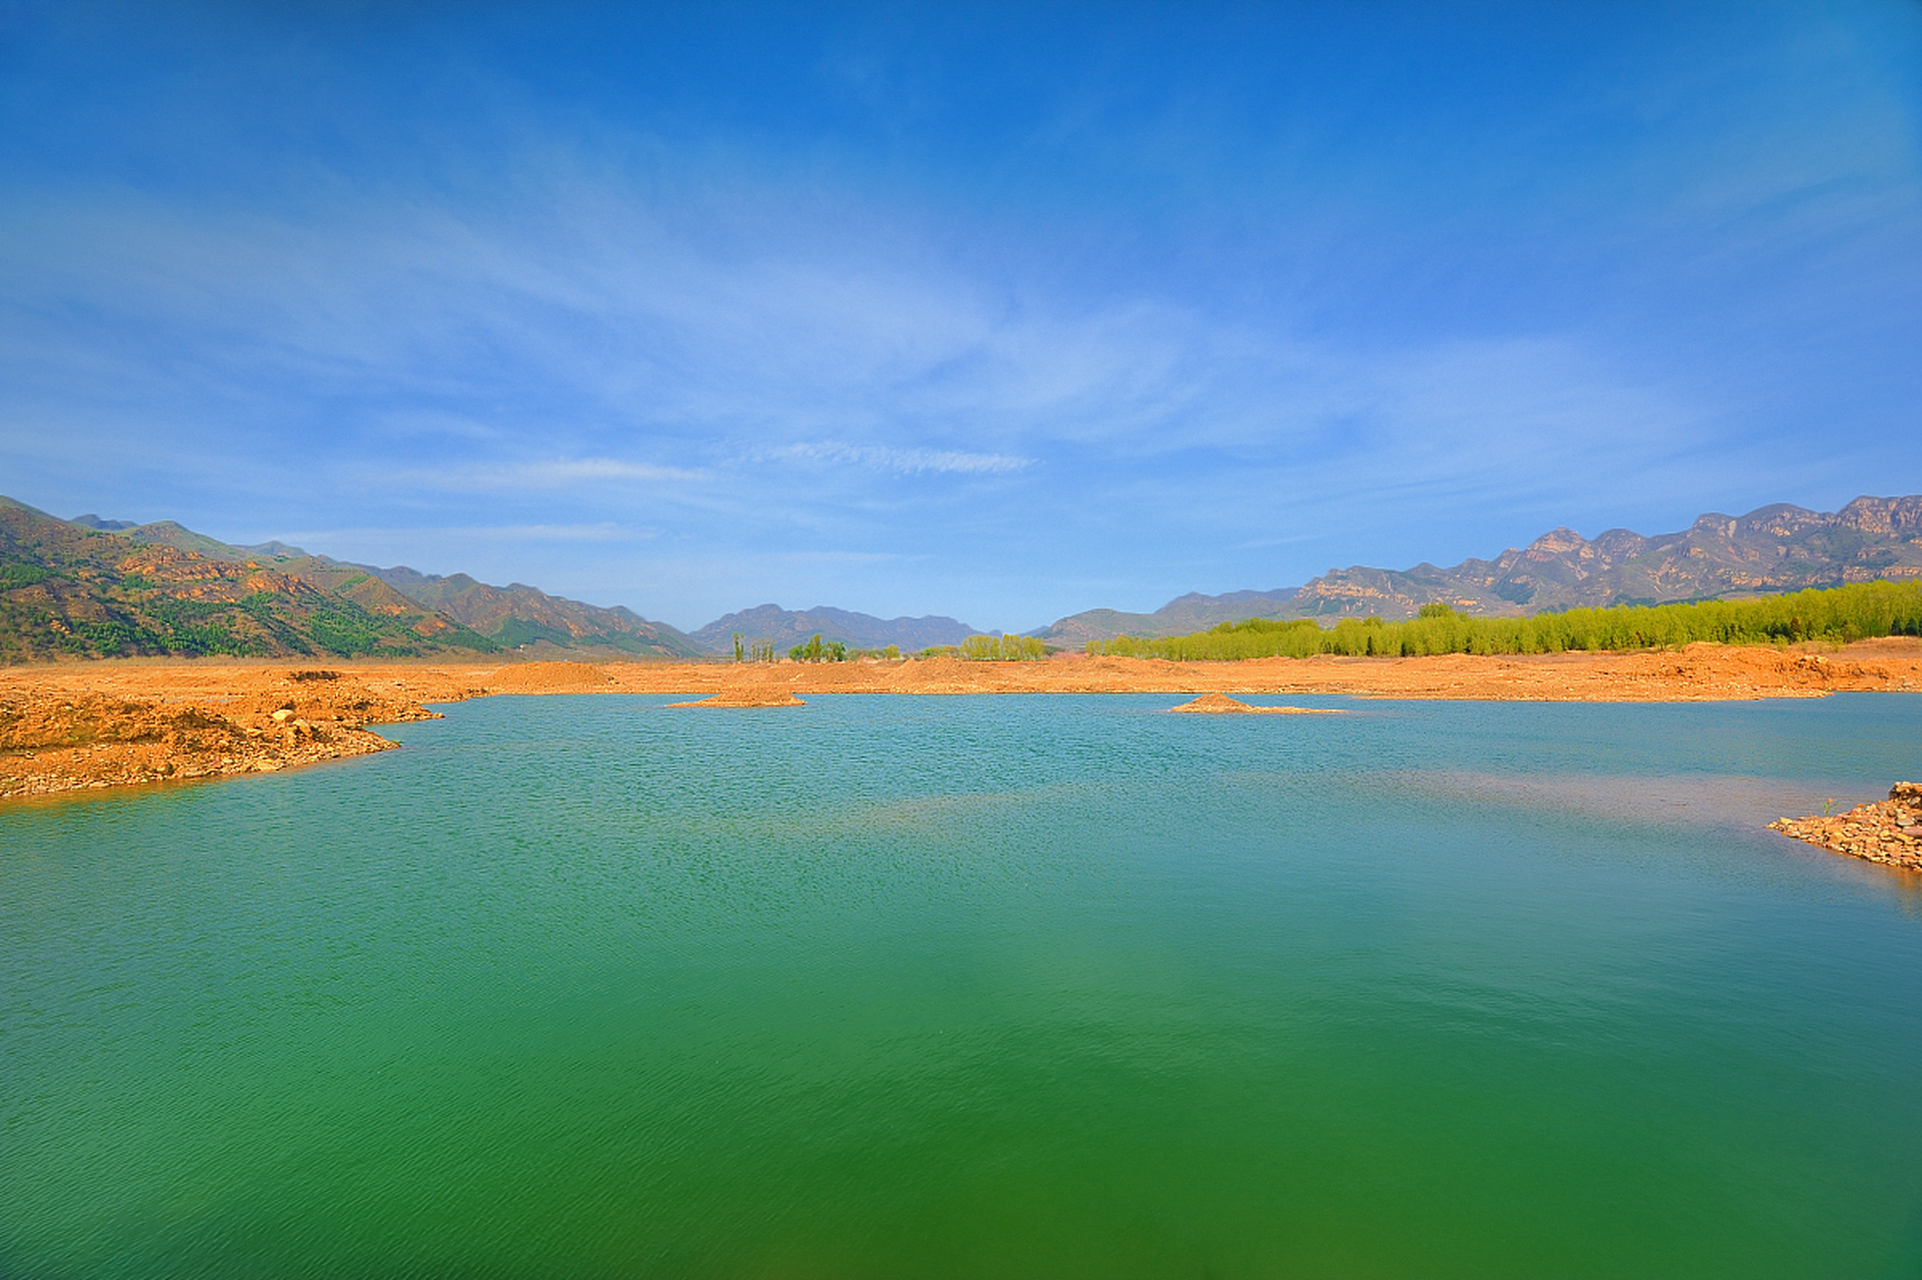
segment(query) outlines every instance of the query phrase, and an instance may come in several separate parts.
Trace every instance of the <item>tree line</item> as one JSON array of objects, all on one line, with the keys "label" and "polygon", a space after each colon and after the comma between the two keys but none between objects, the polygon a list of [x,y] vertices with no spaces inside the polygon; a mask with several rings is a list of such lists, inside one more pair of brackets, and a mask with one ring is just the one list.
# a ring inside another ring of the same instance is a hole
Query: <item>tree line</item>
[{"label": "tree line", "polygon": [[742,633],[732,633],[734,662],[774,663],[777,659],[775,642],[771,640],[761,640],[745,641]]},{"label": "tree line", "polygon": [[1875,581],[1744,601],[1709,601],[1648,606],[1617,605],[1512,618],[1467,616],[1444,604],[1424,604],[1416,618],[1392,624],[1377,617],[1344,619],[1326,630],[1311,619],[1249,619],[1186,635],[1154,639],[1127,637],[1087,643],[1088,653],[1178,660],[1228,661],[1271,656],[1307,657],[1322,653],[1351,656],[1419,656],[1454,653],[1491,654],[1538,654],[1576,650],[1609,651],[1676,647],[1697,642],[1728,644],[1785,644],[1806,641],[1837,643],[1893,635],[1922,635],[1922,581]]},{"label": "tree line", "polygon": [[933,646],[919,651],[920,658],[950,657],[968,661],[1034,661],[1046,657],[1049,651],[1045,643],[1037,637],[1004,634],[1000,636],[984,635],[970,635],[959,645]]},{"label": "tree line", "polygon": [[[1005,635],[970,635],[960,645],[936,646],[919,651],[918,658],[953,657],[971,661],[1030,661],[1044,658],[1049,651],[1044,642],[1035,637]],[[877,649],[850,649],[845,642],[816,634],[787,650],[788,660],[799,663],[836,663],[870,658],[897,662],[901,657],[899,646],[893,644]],[[745,641],[740,632],[732,636],[735,662],[778,662],[776,647],[772,641]]]},{"label": "tree line", "polygon": [[[788,659],[795,662],[830,662],[835,663],[872,658],[883,660],[898,660],[901,655],[897,645],[889,645],[879,649],[850,649],[845,642],[837,639],[825,639],[821,633],[816,633],[807,640],[786,650]],[[778,651],[774,640],[747,641],[741,633],[733,633],[733,660],[737,663],[775,663],[779,661]]]}]

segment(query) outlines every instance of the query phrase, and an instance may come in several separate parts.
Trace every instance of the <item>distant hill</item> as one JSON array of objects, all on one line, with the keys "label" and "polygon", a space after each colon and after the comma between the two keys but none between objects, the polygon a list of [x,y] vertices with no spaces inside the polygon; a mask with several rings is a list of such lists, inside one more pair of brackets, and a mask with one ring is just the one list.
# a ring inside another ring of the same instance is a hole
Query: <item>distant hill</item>
[{"label": "distant hill", "polygon": [[1227,621],[1238,621],[1253,617],[1272,618],[1294,616],[1290,607],[1298,592],[1294,587],[1266,591],[1243,590],[1213,596],[1192,593],[1176,598],[1150,615],[1105,609],[1090,610],[1060,619],[1047,627],[1031,633],[1050,643],[1065,647],[1078,647],[1091,640],[1108,640],[1123,635],[1152,638],[1186,634]]},{"label": "distant hill", "polygon": [[607,609],[546,594],[520,584],[498,589],[464,575],[428,576],[407,568],[380,569],[312,555],[282,542],[236,547],[169,521],[140,524],[85,515],[69,522],[0,497],[0,581],[23,585],[0,589],[0,660],[31,660],[58,656],[225,653],[268,657],[304,653],[413,655],[456,647],[489,652],[543,643],[566,648],[609,649],[639,656],[690,657],[700,652],[679,631],[623,608]]},{"label": "distant hill", "polygon": [[113,532],[142,545],[163,545],[216,560],[230,561],[256,558],[261,555],[275,555],[268,547],[283,548],[282,556],[305,557],[306,552],[277,543],[256,547],[235,546],[192,531],[173,521],[162,521],[143,524],[127,521],[107,520],[88,514],[65,523],[105,532]]},{"label": "distant hill", "polygon": [[1883,578],[1898,579],[1922,576],[1922,495],[1894,498],[1859,497],[1837,513],[1820,513],[1787,504],[1766,506],[1739,517],[1705,513],[1686,531],[1645,537],[1623,529],[1608,530],[1590,541],[1567,527],[1551,530],[1524,548],[1507,550],[1493,560],[1472,559],[1446,569],[1425,563],[1401,572],[1357,566],[1331,572],[1304,585],[1290,607],[1295,616],[1381,616],[1392,621],[1412,616],[1423,603],[1443,602],[1469,613],[1510,616],[1565,608],[1745,597]]},{"label": "distant hill", "polygon": [[213,556],[180,545],[212,542],[173,525],[148,540],[130,536],[153,526],[101,527],[71,522],[0,497],[0,661],[143,655],[230,656],[361,655],[409,656],[450,650],[495,651],[500,646],[452,620],[420,606],[368,575],[319,565],[312,558],[266,562],[240,554]]},{"label": "distant hill", "polygon": [[237,547],[200,535],[170,521],[143,525],[103,521],[93,527],[115,527],[134,541],[163,543],[218,559],[273,558],[279,567],[295,566],[336,581],[342,571],[370,575],[415,604],[439,613],[506,648],[545,643],[564,648],[604,648],[648,657],[692,657],[702,652],[668,624],[649,621],[625,607],[605,608],[550,595],[520,583],[497,588],[465,575],[426,575],[404,566],[382,568],[316,556],[278,541]]},{"label": "distant hill", "polygon": [[782,651],[817,634],[831,640],[837,639],[854,648],[877,649],[896,644],[905,653],[935,646],[958,644],[977,631],[953,618],[938,616],[884,620],[869,615],[822,606],[803,611],[790,611],[772,603],[726,615],[688,634],[690,640],[712,654],[732,651],[732,636],[738,632],[746,641],[773,641]]},{"label": "distant hill", "polygon": [[431,612],[437,612],[505,648],[544,643],[564,648],[610,649],[645,657],[692,657],[700,652],[682,633],[667,624],[649,621],[625,607],[605,608],[547,594],[522,583],[496,588],[465,575],[425,575],[403,565],[387,569],[314,555],[279,541],[238,547],[218,542],[169,521],[130,527],[115,521],[133,540],[164,543],[224,559],[272,557],[277,566],[337,582],[353,581],[364,594],[375,590],[360,583],[368,575],[402,598]]},{"label": "distant hill", "polygon": [[1565,527],[1549,531],[1525,548],[1507,550],[1493,560],[1470,559],[1449,569],[1424,563],[1403,571],[1359,566],[1333,570],[1297,589],[1182,596],[1150,615],[1099,609],[1071,615],[1033,634],[1063,647],[1127,635],[1150,639],[1183,634],[1246,618],[1380,616],[1390,621],[1413,617],[1423,603],[1440,602],[1473,615],[1510,616],[1568,608],[1746,597],[1884,578],[1898,579],[1922,576],[1922,497],[1864,497],[1831,514],[1783,504],[1764,507],[1740,517],[1706,513],[1685,531],[1646,537],[1619,528],[1590,540]]},{"label": "distant hill", "polygon": [[605,608],[547,594],[521,583],[496,588],[464,574],[427,576],[402,566],[386,569],[368,568],[385,583],[416,602],[440,612],[507,647],[544,642],[564,647],[604,647],[644,656],[692,657],[702,652],[688,637],[668,624],[650,621],[624,607]]}]

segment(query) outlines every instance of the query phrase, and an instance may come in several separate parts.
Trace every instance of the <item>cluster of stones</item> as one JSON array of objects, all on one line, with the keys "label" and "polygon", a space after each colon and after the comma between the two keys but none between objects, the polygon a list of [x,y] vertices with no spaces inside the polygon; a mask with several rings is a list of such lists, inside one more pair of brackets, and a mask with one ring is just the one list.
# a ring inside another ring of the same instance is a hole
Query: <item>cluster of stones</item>
[{"label": "cluster of stones", "polygon": [[1922,871],[1922,784],[1900,781],[1893,786],[1886,801],[1862,805],[1845,814],[1829,817],[1782,818],[1768,825],[1771,829],[1829,850],[1878,863]]}]

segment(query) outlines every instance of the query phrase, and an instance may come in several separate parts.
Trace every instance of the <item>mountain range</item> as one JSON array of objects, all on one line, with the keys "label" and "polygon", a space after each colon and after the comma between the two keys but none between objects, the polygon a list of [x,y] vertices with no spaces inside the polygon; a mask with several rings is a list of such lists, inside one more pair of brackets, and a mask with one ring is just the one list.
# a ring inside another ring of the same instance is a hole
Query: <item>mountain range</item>
[{"label": "mountain range", "polygon": [[1470,559],[1447,569],[1424,563],[1402,571],[1358,566],[1332,570],[1296,589],[1179,597],[1151,615],[1094,610],[1069,616],[1035,633],[1055,644],[1077,644],[1124,634],[1145,637],[1178,635],[1239,618],[1380,616],[1390,621],[1413,617],[1423,604],[1439,602],[1472,614],[1508,616],[1572,608],[1746,597],[1881,578],[1922,577],[1922,495],[1891,498],[1861,496],[1832,514],[1785,504],[1766,506],[1737,517],[1703,514],[1685,531],[1649,536],[1614,528],[1591,540],[1568,528],[1550,530],[1524,548],[1510,548],[1492,560]]},{"label": "mountain range", "polygon": [[733,636],[740,635],[746,640],[771,640],[782,650],[819,633],[825,640],[841,640],[852,647],[878,649],[892,645],[907,653],[935,646],[957,645],[978,630],[953,618],[941,616],[899,617],[888,620],[826,606],[792,612],[772,603],[726,615],[688,634],[692,641],[711,653],[731,653]]},{"label": "mountain range", "polygon": [[1590,541],[1568,527],[1552,530],[1522,549],[1509,549],[1493,560],[1470,559],[1445,570],[1425,563],[1401,572],[1354,566],[1316,579],[1300,589],[1291,607],[1301,616],[1410,616],[1424,603],[1440,601],[1471,613],[1514,615],[1579,607],[1747,597],[1882,578],[1922,577],[1922,496],[1880,498],[1864,496],[1829,514],[1786,504],[1768,505],[1736,518],[1717,513],[1701,515],[1686,531],[1645,537],[1624,529],[1608,530]]},{"label": "mountain range", "polygon": [[[784,648],[817,633],[855,648],[899,647],[903,652],[959,643],[976,629],[945,616],[886,619],[825,606],[794,612],[770,603],[727,615],[687,634],[623,607],[605,608],[544,593],[528,585],[491,586],[462,573],[444,576],[343,562],[276,541],[235,547],[168,521],[140,524],[85,515],[65,520],[0,496],[0,661],[145,654],[408,656],[445,652],[568,651],[668,658],[731,653],[734,635]],[[1424,563],[1402,571],[1358,566],[1334,570],[1298,588],[1183,595],[1149,614],[1097,609],[1071,615],[1031,634],[1069,648],[1123,634],[1149,637],[1181,634],[1248,617],[1407,617],[1434,601],[1474,614],[1513,615],[1579,607],[1743,597],[1881,578],[1922,577],[1922,495],[1896,498],[1860,497],[1833,514],[1777,503],[1738,517],[1707,513],[1682,532],[1647,537],[1616,528],[1591,539],[1561,527],[1491,560],[1470,559],[1448,569]]]},{"label": "mountain range", "polygon": [[1191,633],[1228,621],[1295,616],[1290,610],[1299,588],[1283,588],[1265,591],[1245,590],[1210,596],[1192,592],[1172,600],[1151,614],[1132,613],[1108,609],[1089,610],[1065,617],[1032,633],[1048,643],[1063,647],[1078,647],[1092,640],[1109,640],[1121,635],[1157,637]]},{"label": "mountain range", "polygon": [[0,499],[0,661],[152,654],[263,656],[377,653],[407,655],[454,649],[490,651],[500,647],[456,622],[416,604],[370,576],[325,572],[309,558],[212,555],[196,548],[208,540],[176,525],[119,529],[57,519],[22,504]]},{"label": "mountain range", "polygon": [[531,645],[610,652],[647,657],[693,657],[700,652],[678,631],[622,608],[607,609],[549,595],[519,584],[496,588],[462,575],[441,577],[342,562],[278,542],[232,546],[169,521],[140,524],[85,515],[68,522],[8,498],[0,498],[0,661],[151,654],[256,656],[329,655],[417,656],[450,651],[493,653]]},{"label": "mountain range", "polygon": [[227,544],[171,521],[143,523],[102,518],[91,512],[68,521],[0,496],[0,661],[38,660],[60,656],[225,653],[254,656],[317,654],[415,656],[455,649],[483,652],[560,650],[643,657],[688,658],[732,652],[733,635],[786,648],[817,633],[855,648],[915,650],[959,643],[976,630],[951,617],[882,618],[824,606],[797,612],[769,604],[727,615],[689,635],[620,606],[607,608],[548,594],[526,584],[488,585],[465,574],[437,575],[342,561],[278,541],[245,545]]}]

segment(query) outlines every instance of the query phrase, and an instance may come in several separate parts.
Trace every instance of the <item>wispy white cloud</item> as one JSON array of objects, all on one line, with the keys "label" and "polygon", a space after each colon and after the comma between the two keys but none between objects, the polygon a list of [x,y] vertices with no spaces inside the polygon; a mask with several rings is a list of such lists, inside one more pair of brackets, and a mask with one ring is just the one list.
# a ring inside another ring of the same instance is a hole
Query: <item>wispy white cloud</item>
[{"label": "wispy white cloud", "polygon": [[445,440],[485,444],[510,439],[510,433],[499,425],[486,423],[468,415],[430,410],[415,409],[381,414],[374,418],[380,430],[402,439]]},{"label": "wispy white cloud", "polygon": [[907,474],[931,472],[953,474],[991,474],[1021,471],[1037,463],[1033,458],[1002,454],[851,444],[843,442],[818,441],[798,443],[767,451],[762,456],[770,460],[789,460],[861,467]]},{"label": "wispy white cloud", "polygon": [[[708,483],[714,456],[807,463],[891,474],[1013,475],[1045,466],[1057,448],[1090,448],[1118,461],[1209,448],[1278,460],[1326,459],[1391,442],[1443,462],[1503,441],[1526,449],[1588,408],[1613,413],[1620,396],[1591,396],[1616,376],[1583,359],[1578,338],[1485,338],[1467,344],[1440,333],[1364,350],[1298,333],[1285,317],[1194,305],[1146,291],[1030,291],[1010,302],[986,275],[946,261],[901,224],[849,245],[827,229],[786,227],[745,253],[674,226],[641,194],[563,174],[543,202],[506,214],[350,203],[305,223],[202,215],[130,197],[119,205],[17,207],[0,225],[0,263],[29,309],[77,295],[164,330],[187,358],[157,363],[143,347],[105,358],[95,334],[34,331],[33,360],[1,361],[16,386],[59,369],[132,405],[214,405],[236,425],[215,437],[231,444],[299,427],[251,427],[304,402],[349,403],[327,429],[366,463],[363,474],[453,493]],[[1614,425],[1611,439],[1675,424],[1658,404]],[[775,195],[753,189],[730,193],[768,222],[779,214]],[[1544,390],[1560,383],[1567,405],[1554,411]]]},{"label": "wispy white cloud", "polygon": [[524,524],[464,526],[446,525],[423,528],[388,528],[360,527],[277,532],[274,536],[320,554],[339,554],[329,548],[393,543],[398,541],[520,543],[611,543],[649,541],[659,536],[658,529],[600,522],[577,524]]},{"label": "wispy white cloud", "polygon": [[588,484],[639,482],[651,484],[696,484],[711,478],[707,471],[607,458],[583,458],[417,469],[379,473],[378,482],[391,485],[417,485],[458,492],[521,489],[558,490]]},{"label": "wispy white cloud", "polygon": [[928,556],[889,552],[874,552],[822,550],[816,551],[774,553],[770,558],[779,563],[810,565],[867,565],[926,560]]},{"label": "wispy white cloud", "polygon": [[[348,181],[280,205],[102,187],[10,187],[0,216],[0,461],[65,495],[61,508],[149,518],[192,515],[177,495],[202,495],[231,522],[363,522],[369,527],[262,535],[437,555],[442,569],[514,565],[518,547],[559,546],[551,562],[499,570],[526,577],[602,555],[595,581],[673,581],[690,610],[734,607],[761,564],[877,565],[873,575],[796,575],[801,593],[863,607],[995,614],[1021,574],[1054,581],[1165,580],[1154,554],[1231,576],[1214,587],[1284,582],[1337,531],[1343,562],[1491,552],[1496,524],[1581,522],[1586,511],[1721,502],[1724,489],[1800,500],[1874,461],[1908,476],[1888,429],[1856,430],[1845,448],[1783,415],[1748,374],[1756,351],[1795,353],[1820,326],[1792,322],[1718,362],[1675,373],[1646,334],[1627,340],[1553,294],[1585,288],[1675,331],[1661,279],[1767,261],[1778,242],[1863,245],[1861,225],[1913,244],[1914,154],[1867,130],[1841,160],[1802,137],[1789,166],[1745,126],[1727,144],[1766,155],[1706,165],[1699,189],[1644,174],[1641,225],[1673,238],[1628,286],[1606,271],[1534,287],[1485,242],[1547,215],[1537,205],[1479,235],[1328,233],[1303,251],[1279,201],[1266,240],[1229,220],[1115,214],[1124,248],[1082,255],[1040,205],[938,209],[942,198],[729,156],[570,152],[569,139],[537,136],[491,163],[487,198]],[[1247,252],[1247,281],[1190,282],[1178,264]],[[1403,291],[1460,295],[1463,313],[1399,321]],[[621,548],[644,519],[666,530],[651,560]],[[1035,540],[1034,521],[1113,536]],[[1096,226],[1109,211],[1097,201],[1063,216]],[[1343,329],[1321,317],[1359,311],[1378,318]],[[1577,256],[1595,251],[1587,224],[1565,244]],[[1899,289],[1916,259],[1877,269]],[[1718,230],[1704,245],[1678,238],[1706,221]],[[1505,288],[1527,298],[1476,311]],[[1836,308],[1876,317],[1842,291]],[[834,549],[901,545],[886,556]],[[1604,165],[1592,189],[1621,185]]]}]

